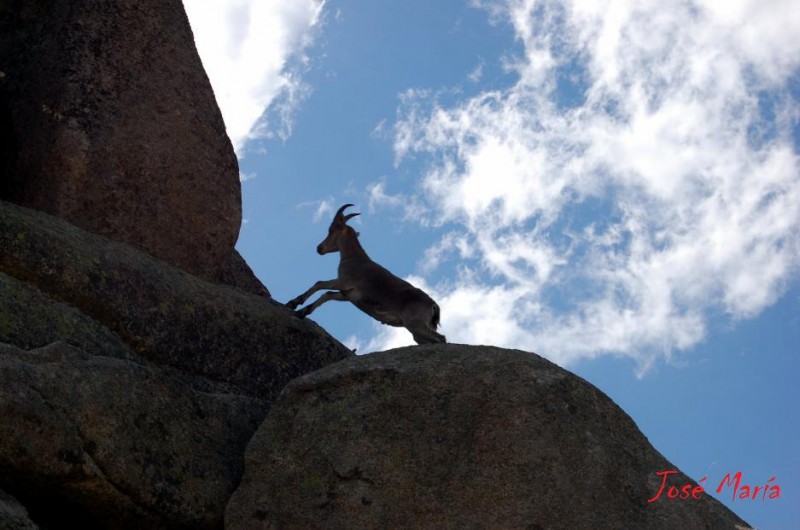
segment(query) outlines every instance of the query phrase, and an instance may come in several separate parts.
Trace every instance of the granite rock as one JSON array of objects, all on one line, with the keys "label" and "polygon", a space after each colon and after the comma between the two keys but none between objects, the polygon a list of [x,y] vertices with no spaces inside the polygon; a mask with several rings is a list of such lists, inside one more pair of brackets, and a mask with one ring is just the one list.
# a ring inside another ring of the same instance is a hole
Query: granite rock
[{"label": "granite rock", "polygon": [[[535,354],[494,348],[449,344],[404,348],[345,360],[297,379],[288,385],[247,447],[244,479],[226,509],[226,530],[407,528],[602,529],[748,528],[744,522],[708,494],[693,502],[648,502],[661,484],[656,472],[676,468],[655,450],[628,415],[591,384]],[[690,481],[680,472],[675,481]]]}]

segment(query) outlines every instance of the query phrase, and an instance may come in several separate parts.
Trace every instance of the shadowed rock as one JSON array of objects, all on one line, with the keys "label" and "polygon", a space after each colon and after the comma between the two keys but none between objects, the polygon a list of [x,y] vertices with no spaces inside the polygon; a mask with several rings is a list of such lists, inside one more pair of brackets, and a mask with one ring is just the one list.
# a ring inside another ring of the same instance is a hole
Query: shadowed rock
[{"label": "shadowed rock", "polygon": [[[62,327],[90,337],[76,343],[90,351],[102,350],[104,355],[120,356],[112,342],[121,342],[142,358],[217,382],[233,385],[238,393],[271,400],[292,378],[353,354],[312,322],[296,319],[290,310],[270,299],[248,294],[236,289],[207,282],[183,272],[131,247],[84,231],[54,217],[0,201],[0,273],[33,286],[51,300],[62,303],[57,311],[34,310],[24,301],[36,295],[6,286],[23,299],[3,295],[0,307],[0,332],[5,332],[9,342],[29,348],[68,338],[56,332]],[[62,317],[72,322],[90,320],[107,331],[102,332],[74,330],[74,326],[58,323]],[[91,345],[92,340],[107,346]]]},{"label": "shadowed rock", "polygon": [[[293,378],[353,354],[312,322],[299,320],[287,309],[269,299],[201,280],[131,247],[82,230],[52,216],[0,201],[0,487],[22,503],[33,521],[45,528],[221,528],[225,504],[243,472],[243,449],[279,391]],[[0,528],[16,528],[18,510],[0,511]]]},{"label": "shadowed rock", "polygon": [[205,279],[217,279],[235,265],[231,262],[241,223],[241,203],[238,165],[209,81],[196,51],[189,23],[180,0],[77,0],[63,3],[46,0],[1,0],[0,5],[0,199],[49,212],[87,230],[130,244]]},{"label": "shadowed rock", "polygon": [[241,475],[241,451],[263,415],[264,407],[258,400],[232,394],[211,394],[197,391],[153,368],[129,361],[90,355],[61,342],[28,352],[0,343],[0,464],[3,487],[13,491],[40,524],[48,528],[140,528],[145,527],[219,528],[224,505]]},{"label": "shadowed rock", "polygon": [[26,510],[15,498],[0,490],[0,529],[5,530],[38,530],[39,527],[31,521]]},{"label": "shadowed rock", "polygon": [[[488,347],[432,345],[394,350],[346,360],[297,379],[288,385],[247,447],[244,479],[226,509],[226,529],[235,530],[267,528],[306,529],[430,528],[581,529],[748,528],[744,522],[709,495],[690,502],[666,501],[647,503],[661,484],[655,472],[676,468],[654,449],[626,414],[594,386],[534,354]],[[689,480],[681,473],[675,481]]]}]

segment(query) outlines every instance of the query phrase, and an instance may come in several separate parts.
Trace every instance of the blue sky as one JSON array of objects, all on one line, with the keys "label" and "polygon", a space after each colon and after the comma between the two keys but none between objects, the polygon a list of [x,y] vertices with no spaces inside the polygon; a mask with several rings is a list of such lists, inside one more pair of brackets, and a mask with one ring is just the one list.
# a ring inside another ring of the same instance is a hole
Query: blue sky
[{"label": "blue sky", "polygon": [[[431,293],[442,308],[442,329],[450,342],[493,345],[535,351],[594,383],[629,413],[658,450],[697,481],[706,475],[713,490],[726,473],[742,471],[746,482],[761,485],[774,475],[783,492],[778,501],[732,501],[729,494],[714,494],[758,529],[793,528],[800,520],[799,393],[796,379],[800,374],[800,80],[800,8],[790,1],[564,2],[527,0],[360,2],[345,0],[280,2],[184,0],[200,51],[239,157],[242,178],[244,221],[238,248],[278,301],[288,301],[319,279],[334,278],[338,257],[314,253],[337,206],[352,202],[363,215],[352,221],[372,258]],[[381,326],[348,304],[329,303],[311,316],[336,337],[362,353],[413,343],[405,330]]]}]

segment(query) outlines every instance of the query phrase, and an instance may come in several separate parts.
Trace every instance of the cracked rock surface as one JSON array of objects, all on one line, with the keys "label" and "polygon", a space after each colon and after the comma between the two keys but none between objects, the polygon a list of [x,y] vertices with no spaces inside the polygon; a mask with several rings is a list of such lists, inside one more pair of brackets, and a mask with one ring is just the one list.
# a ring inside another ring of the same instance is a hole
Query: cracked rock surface
[{"label": "cracked rock surface", "polygon": [[[288,385],[249,444],[245,456],[245,475],[226,510],[226,530],[407,528],[602,529],[747,528],[747,524],[709,495],[692,502],[647,503],[661,484],[654,472],[675,468],[653,448],[631,419],[603,393],[582,379],[532,353],[488,347],[447,344],[403,348],[345,360],[295,380]],[[681,473],[678,481],[691,480]]]}]

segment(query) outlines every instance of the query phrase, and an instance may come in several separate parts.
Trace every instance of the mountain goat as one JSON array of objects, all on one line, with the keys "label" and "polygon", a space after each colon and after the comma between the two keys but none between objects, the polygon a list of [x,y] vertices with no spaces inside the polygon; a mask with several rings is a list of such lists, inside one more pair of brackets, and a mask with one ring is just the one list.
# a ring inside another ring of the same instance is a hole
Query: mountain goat
[{"label": "mountain goat", "polygon": [[340,259],[337,279],[316,282],[311,288],[285,304],[293,310],[302,305],[313,293],[325,289],[329,290],[314,302],[295,313],[303,319],[321,305],[331,300],[349,301],[365,313],[385,324],[408,329],[418,344],[447,342],[445,336],[437,332],[440,316],[439,306],[426,293],[394,275],[386,269],[370,259],[358,240],[358,233],[346,222],[359,213],[344,214],[344,210],[354,205],[345,203],[337,212],[329,228],[328,235],[317,247],[317,252],[322,255],[332,252],[340,252]]}]

